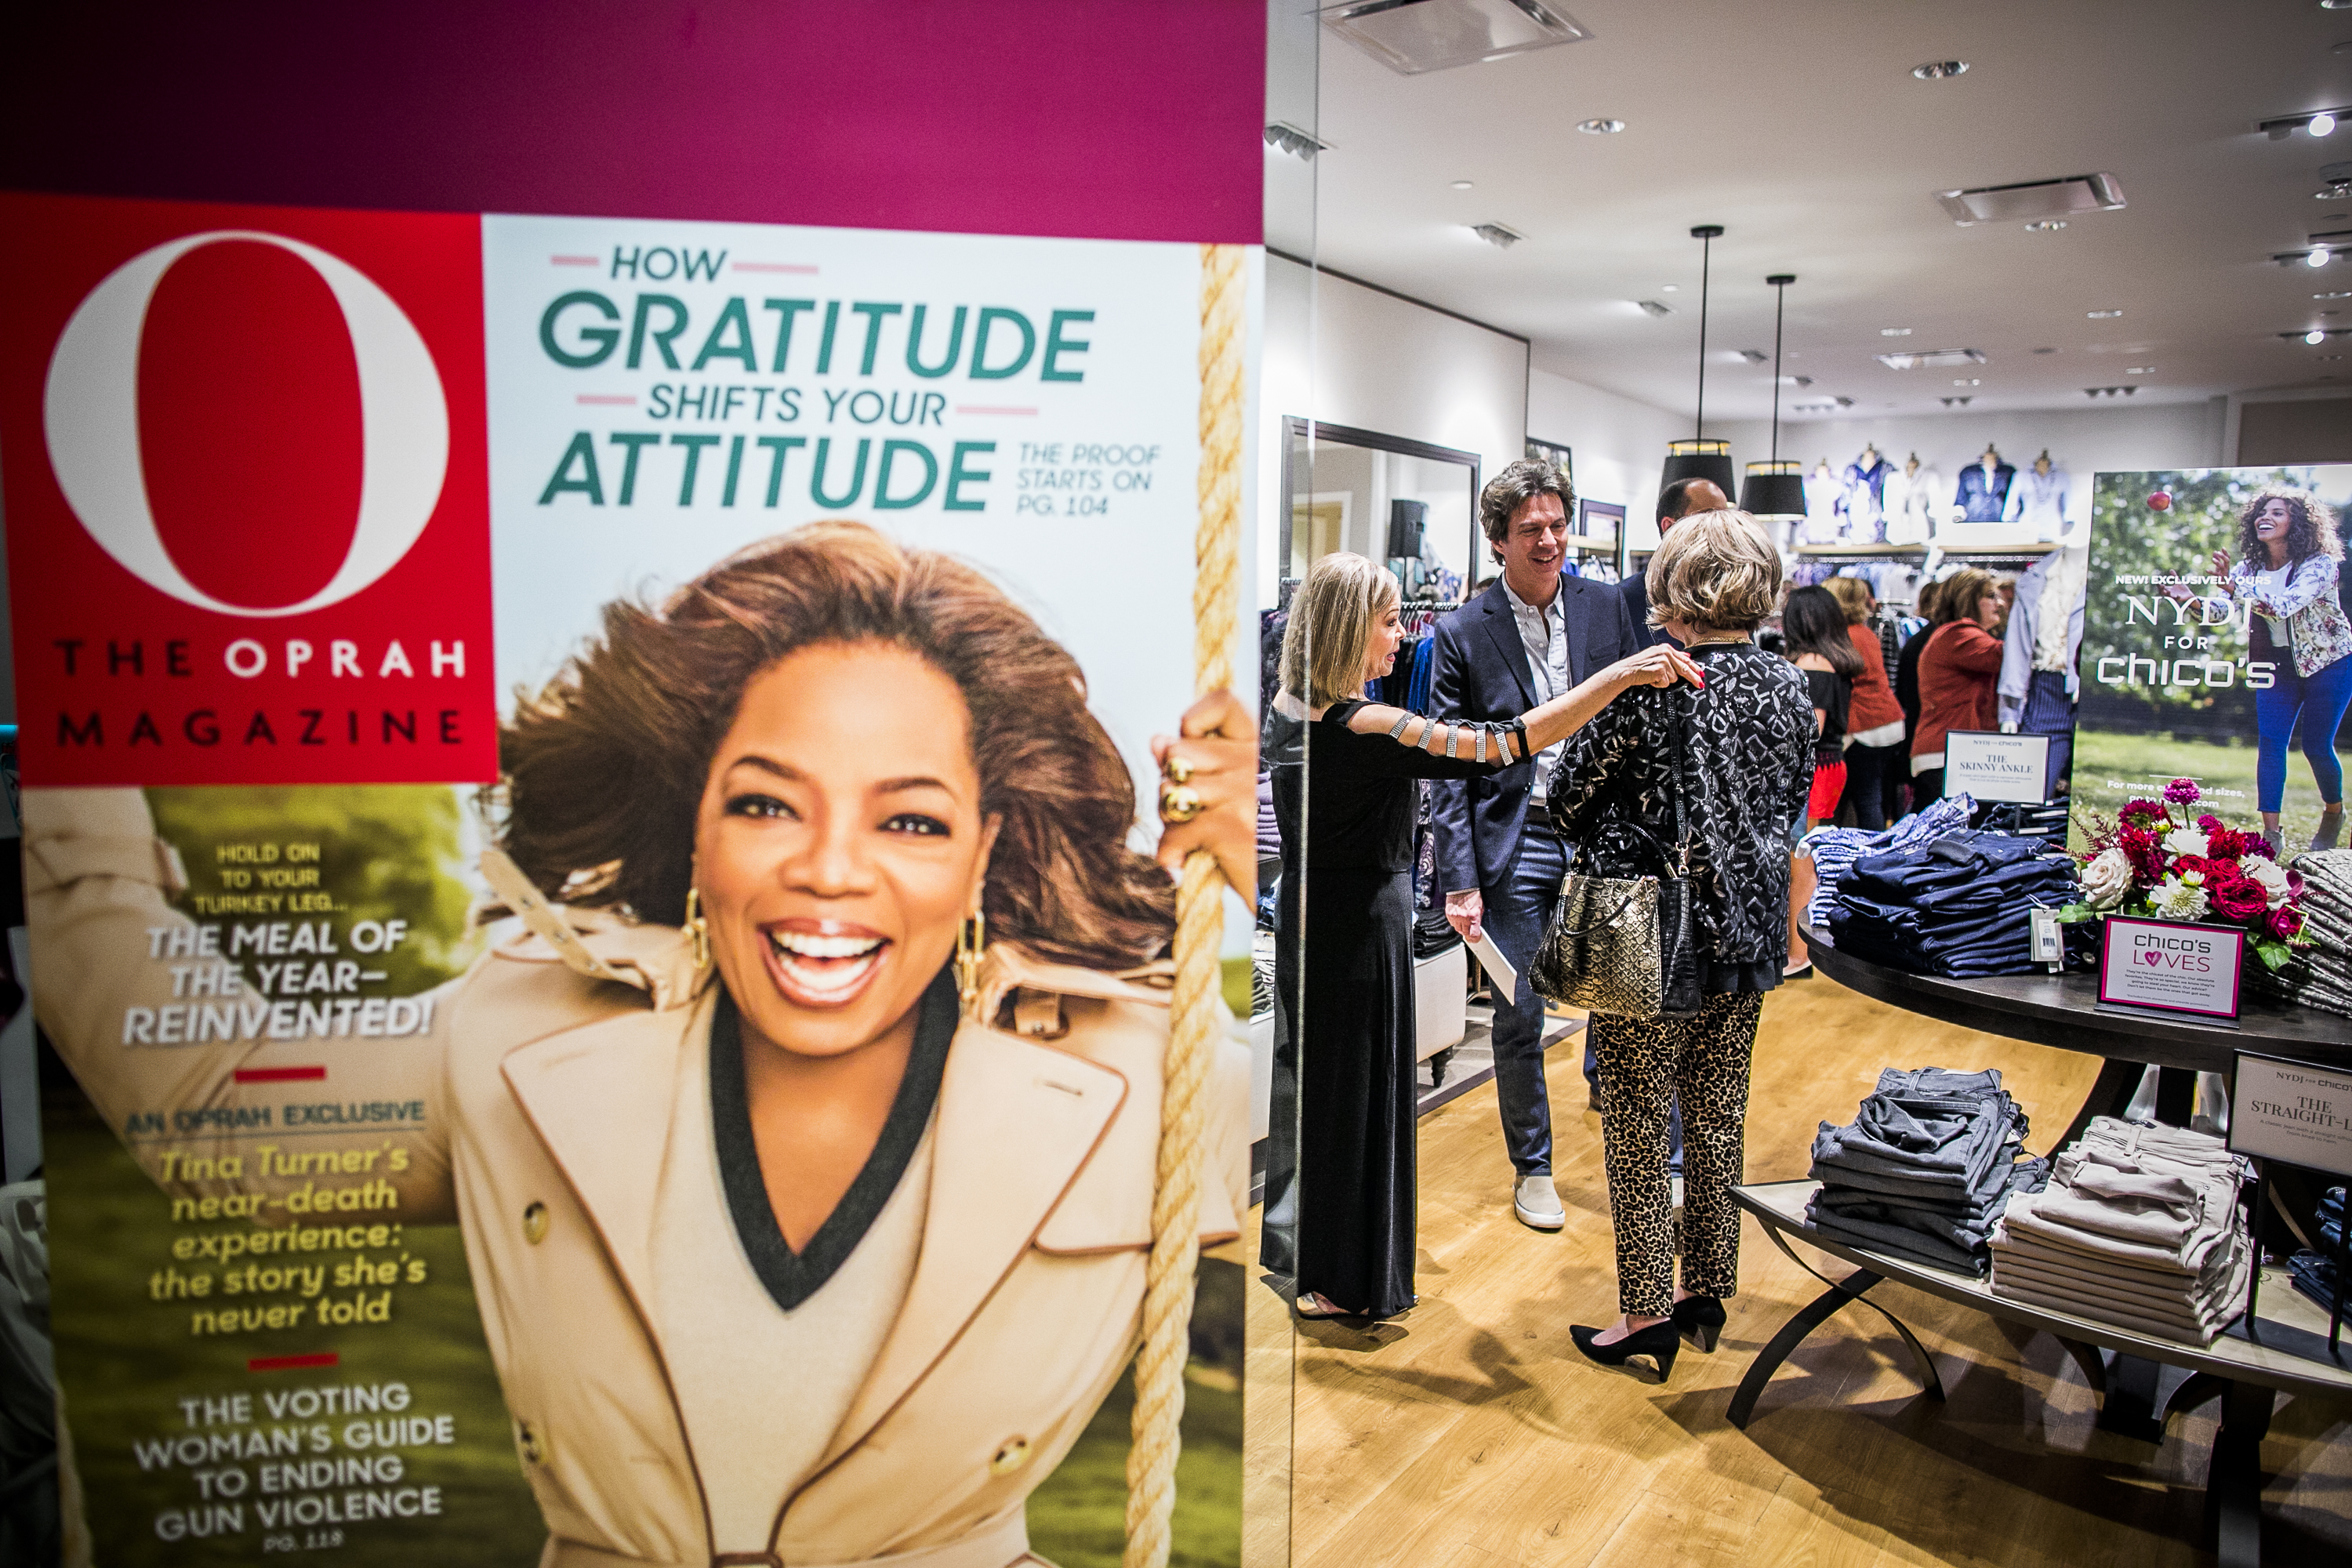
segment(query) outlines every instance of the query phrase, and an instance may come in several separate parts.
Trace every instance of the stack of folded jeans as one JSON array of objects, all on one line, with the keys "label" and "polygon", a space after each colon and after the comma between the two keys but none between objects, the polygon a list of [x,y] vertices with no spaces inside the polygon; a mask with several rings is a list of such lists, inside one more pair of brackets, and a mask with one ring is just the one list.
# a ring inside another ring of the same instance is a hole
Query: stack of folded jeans
[{"label": "stack of folded jeans", "polygon": [[1816,1229],[1844,1242],[1937,1268],[1979,1276],[1988,1268],[1990,1232],[2013,1193],[2038,1191],[2048,1177],[2045,1162],[2020,1158],[2029,1125],[2025,1114],[2001,1088],[1998,1070],[1967,1073],[1929,1068],[1909,1070],[1885,1069],[1849,1125],[1820,1124],[1811,1175],[1822,1185],[1811,1201],[1808,1217]]},{"label": "stack of folded jeans", "polygon": [[1813,861],[1817,878],[1816,892],[1807,907],[1807,920],[1820,937],[1828,942],[1828,916],[1840,881],[1856,859],[1931,839],[1946,832],[1969,826],[1974,806],[1969,796],[1962,795],[1938,799],[1882,831],[1831,827],[1819,829],[1807,837],[1800,851]]},{"label": "stack of folded jeans", "polygon": [[1841,879],[1828,916],[1835,949],[1890,967],[1952,978],[2027,973],[2032,968],[2030,907],[2064,907],[2079,897],[2074,862],[2038,839],[1960,828],[1907,847],[1858,858]]},{"label": "stack of folded jeans", "polygon": [[2102,1117],[2054,1161],[2045,1191],[2011,1197],[1993,1234],[1991,1289],[1996,1295],[2199,1344],[2210,1342],[2242,1311],[2252,1252],[2238,1201],[2243,1163],[2212,1134]]},{"label": "stack of folded jeans", "polygon": [[2307,853],[2293,861],[2293,868],[2305,881],[2303,907],[2307,946],[2298,949],[2295,960],[2277,973],[2276,983],[2293,1001],[2305,1005],[2352,1016],[2352,848]]},{"label": "stack of folded jeans", "polygon": [[2317,1206],[2320,1249],[2296,1251],[2288,1261],[2294,1289],[2324,1309],[2332,1310],[2336,1298],[2338,1274],[2336,1258],[2343,1249],[2343,1229],[2346,1190],[2342,1187],[2329,1188]]}]

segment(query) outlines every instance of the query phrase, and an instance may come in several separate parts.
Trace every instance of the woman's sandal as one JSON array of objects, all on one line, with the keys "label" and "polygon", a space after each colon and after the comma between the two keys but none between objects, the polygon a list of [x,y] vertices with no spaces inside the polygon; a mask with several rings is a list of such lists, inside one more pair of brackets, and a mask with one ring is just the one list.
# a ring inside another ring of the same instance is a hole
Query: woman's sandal
[{"label": "woman's sandal", "polygon": [[1320,1320],[1359,1316],[1360,1314],[1339,1307],[1319,1293],[1309,1291],[1297,1298],[1293,1306],[1298,1316],[1304,1319]]}]

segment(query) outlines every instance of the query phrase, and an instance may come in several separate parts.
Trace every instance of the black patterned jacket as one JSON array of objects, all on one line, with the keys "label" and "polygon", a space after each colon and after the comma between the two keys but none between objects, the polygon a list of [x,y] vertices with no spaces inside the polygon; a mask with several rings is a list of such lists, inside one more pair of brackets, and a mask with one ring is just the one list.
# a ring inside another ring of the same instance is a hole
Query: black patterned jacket
[{"label": "black patterned jacket", "polygon": [[1790,826],[1804,813],[1814,766],[1814,712],[1803,674],[1790,663],[1748,643],[1701,645],[1690,651],[1706,673],[1706,688],[1637,688],[1625,692],[1569,740],[1549,795],[1553,818],[1563,838],[1584,851],[1580,868],[1602,876],[1627,877],[1665,871],[1653,845],[1671,850],[1675,842],[1674,800],[1678,792],[1695,844],[1690,874],[1703,952],[1719,963],[1755,963],[1786,950]]}]

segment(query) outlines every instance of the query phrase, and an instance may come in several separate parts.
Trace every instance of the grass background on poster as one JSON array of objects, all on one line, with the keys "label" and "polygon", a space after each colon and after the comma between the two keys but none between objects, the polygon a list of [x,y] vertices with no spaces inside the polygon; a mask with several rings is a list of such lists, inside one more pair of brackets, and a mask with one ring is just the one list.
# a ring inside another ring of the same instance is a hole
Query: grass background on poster
[{"label": "grass background on poster", "polygon": [[[154,1531],[160,1511],[202,1506],[201,1490],[184,1470],[141,1471],[133,1443],[182,1432],[179,1400],[337,1384],[402,1380],[413,1391],[412,1413],[454,1415],[457,1445],[404,1451],[404,1485],[441,1487],[445,1510],[438,1520],[373,1521],[348,1528],[337,1561],[529,1565],[539,1558],[546,1530],[520,1471],[456,1227],[419,1227],[404,1234],[404,1250],[428,1263],[429,1283],[395,1289],[389,1327],[191,1339],[189,1303],[150,1300],[149,1279],[169,1260],[170,1206],[53,1057],[45,1058],[44,1113],[58,1371],[99,1563],[170,1568],[253,1563],[262,1557],[255,1490],[247,1494],[242,1534],[166,1542]],[[391,995],[424,991],[459,973],[479,950],[460,872],[462,801],[456,791],[418,786],[162,789],[148,792],[162,836],[179,847],[195,893],[221,891],[215,850],[220,844],[316,843],[338,923],[397,916],[411,921],[413,940],[388,960]],[[1174,1530],[1177,1568],[1225,1568],[1238,1562],[1241,1518],[1240,1268],[1209,1262],[1197,1305]],[[1131,1381],[1124,1377],[1071,1454],[1030,1502],[1035,1549],[1066,1568],[1115,1568],[1121,1554]],[[247,1373],[246,1358],[333,1348],[341,1361],[332,1369]]]}]

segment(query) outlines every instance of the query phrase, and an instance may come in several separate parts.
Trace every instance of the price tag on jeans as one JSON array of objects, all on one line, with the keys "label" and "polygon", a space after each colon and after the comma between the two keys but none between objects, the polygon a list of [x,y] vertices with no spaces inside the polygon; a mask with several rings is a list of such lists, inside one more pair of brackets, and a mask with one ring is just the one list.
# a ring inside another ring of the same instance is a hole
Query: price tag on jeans
[{"label": "price tag on jeans", "polygon": [[2036,905],[2030,910],[2031,930],[2031,956],[2033,963],[2049,964],[2053,973],[2057,973],[2063,963],[2063,929],[2054,909]]}]

